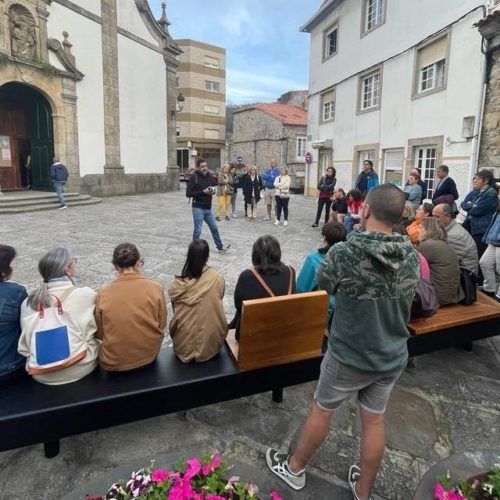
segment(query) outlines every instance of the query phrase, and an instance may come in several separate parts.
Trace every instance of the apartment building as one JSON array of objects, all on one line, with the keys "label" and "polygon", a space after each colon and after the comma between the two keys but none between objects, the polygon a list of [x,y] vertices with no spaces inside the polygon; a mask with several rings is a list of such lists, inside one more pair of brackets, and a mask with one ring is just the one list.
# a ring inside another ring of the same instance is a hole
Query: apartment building
[{"label": "apartment building", "polygon": [[372,159],[382,182],[390,182],[403,186],[411,167],[419,167],[428,186],[427,197],[431,197],[434,188],[436,168],[443,163],[448,165],[461,195],[468,193],[473,173],[477,169],[478,139],[483,108],[485,62],[481,34],[472,26],[485,16],[488,6],[473,0],[421,0],[417,2],[396,0],[325,0],[319,9],[300,30],[310,33],[310,69],[307,150],[313,156],[306,172],[306,193],[313,195],[317,182],[328,165],[333,164],[337,170],[338,185],[349,190],[365,159]]},{"label": "apartment building", "polygon": [[177,113],[177,161],[180,168],[181,178],[184,172],[195,166],[196,159],[202,157],[206,159],[210,169],[217,170],[224,161],[226,138],[225,126],[226,94],[226,49],[190,39],[175,40],[183,52],[179,57],[180,64],[177,71],[178,79],[178,92],[185,97],[184,105],[182,111]]}]

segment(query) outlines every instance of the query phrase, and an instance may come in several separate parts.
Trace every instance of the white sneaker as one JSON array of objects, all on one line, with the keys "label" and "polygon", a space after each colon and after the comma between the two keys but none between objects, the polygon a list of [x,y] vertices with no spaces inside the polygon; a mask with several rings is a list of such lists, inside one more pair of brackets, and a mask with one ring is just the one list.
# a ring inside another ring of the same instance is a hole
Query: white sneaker
[{"label": "white sneaker", "polygon": [[284,222],[284,226],[287,226],[288,225],[288,221],[285,220]]},{"label": "white sneaker", "polygon": [[281,223],[280,222],[279,220],[275,220],[274,225],[277,226]]},{"label": "white sneaker", "polygon": [[267,216],[262,220],[266,221],[270,221],[272,219],[268,216]]},{"label": "white sneaker", "polygon": [[64,206],[60,206],[59,209],[60,210],[66,209],[67,207],[67,205],[62,205]]},{"label": "white sneaker", "polygon": [[235,213],[233,214],[232,215],[233,218],[237,218],[237,216]]}]

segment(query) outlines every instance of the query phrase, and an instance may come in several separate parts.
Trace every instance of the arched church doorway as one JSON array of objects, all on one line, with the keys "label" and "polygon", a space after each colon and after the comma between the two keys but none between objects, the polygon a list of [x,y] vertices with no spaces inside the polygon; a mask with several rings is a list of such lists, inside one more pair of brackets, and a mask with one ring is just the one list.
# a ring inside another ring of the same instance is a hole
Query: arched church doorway
[{"label": "arched church doorway", "polygon": [[50,167],[54,153],[52,112],[49,102],[41,93],[31,86],[15,82],[9,82],[0,87],[0,184],[2,190],[29,188],[46,189],[50,187]]}]

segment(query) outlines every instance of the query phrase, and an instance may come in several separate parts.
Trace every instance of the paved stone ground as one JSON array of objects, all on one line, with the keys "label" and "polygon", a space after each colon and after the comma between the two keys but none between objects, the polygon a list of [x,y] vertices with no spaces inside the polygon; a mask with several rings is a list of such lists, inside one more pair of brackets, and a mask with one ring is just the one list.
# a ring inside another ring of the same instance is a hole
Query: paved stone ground
[{"label": "paved stone ground", "polygon": [[[202,451],[219,449],[228,457],[258,469],[260,477],[268,478],[266,489],[279,486],[286,499],[349,499],[345,478],[349,465],[358,459],[359,424],[354,403],[346,404],[335,417],[329,437],[313,461],[305,490],[297,494],[278,483],[266,472],[263,457],[267,445],[286,447],[295,430],[305,417],[316,384],[311,383],[285,390],[283,405],[273,404],[269,393],[64,439],[60,455],[51,460],[44,459],[41,445],[0,453],[0,499],[58,499],[115,467],[148,462],[151,457],[194,450]],[[499,338],[475,343],[474,353],[453,349],[418,357],[396,385],[387,416],[388,446],[376,487],[379,497],[409,500],[420,478],[431,465],[452,453],[485,448],[500,448],[500,342]],[[19,253],[15,278],[31,289],[39,283],[35,263],[44,252],[57,245],[68,246],[78,258],[77,282],[97,288],[115,276],[110,262],[113,248],[119,242],[132,241],[138,245],[146,260],[145,273],[166,286],[182,266],[192,230],[190,209],[182,192],[106,199],[101,205],[18,215],[0,216],[0,242],[15,245]],[[254,222],[247,222],[241,217],[242,203],[238,202],[239,219],[218,223],[224,242],[233,244],[226,255],[213,254],[209,262],[226,277],[225,311],[229,320],[233,313],[232,295],[239,272],[251,265],[251,245],[259,234],[275,234],[282,244],[283,261],[298,268],[304,255],[320,243],[319,230],[310,228],[315,208],[312,200],[295,195],[290,202],[290,225],[276,227],[260,218]],[[209,233],[205,228],[203,234],[214,248]]]}]

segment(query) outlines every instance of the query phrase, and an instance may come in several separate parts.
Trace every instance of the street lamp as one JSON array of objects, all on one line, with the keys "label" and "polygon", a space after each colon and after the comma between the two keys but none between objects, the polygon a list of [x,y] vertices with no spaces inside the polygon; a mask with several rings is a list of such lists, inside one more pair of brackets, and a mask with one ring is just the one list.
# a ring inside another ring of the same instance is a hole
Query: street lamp
[{"label": "street lamp", "polygon": [[177,113],[182,112],[182,111],[184,107],[185,98],[181,93],[177,96],[176,101],[176,105],[175,109],[171,110],[171,118],[174,118]]}]

